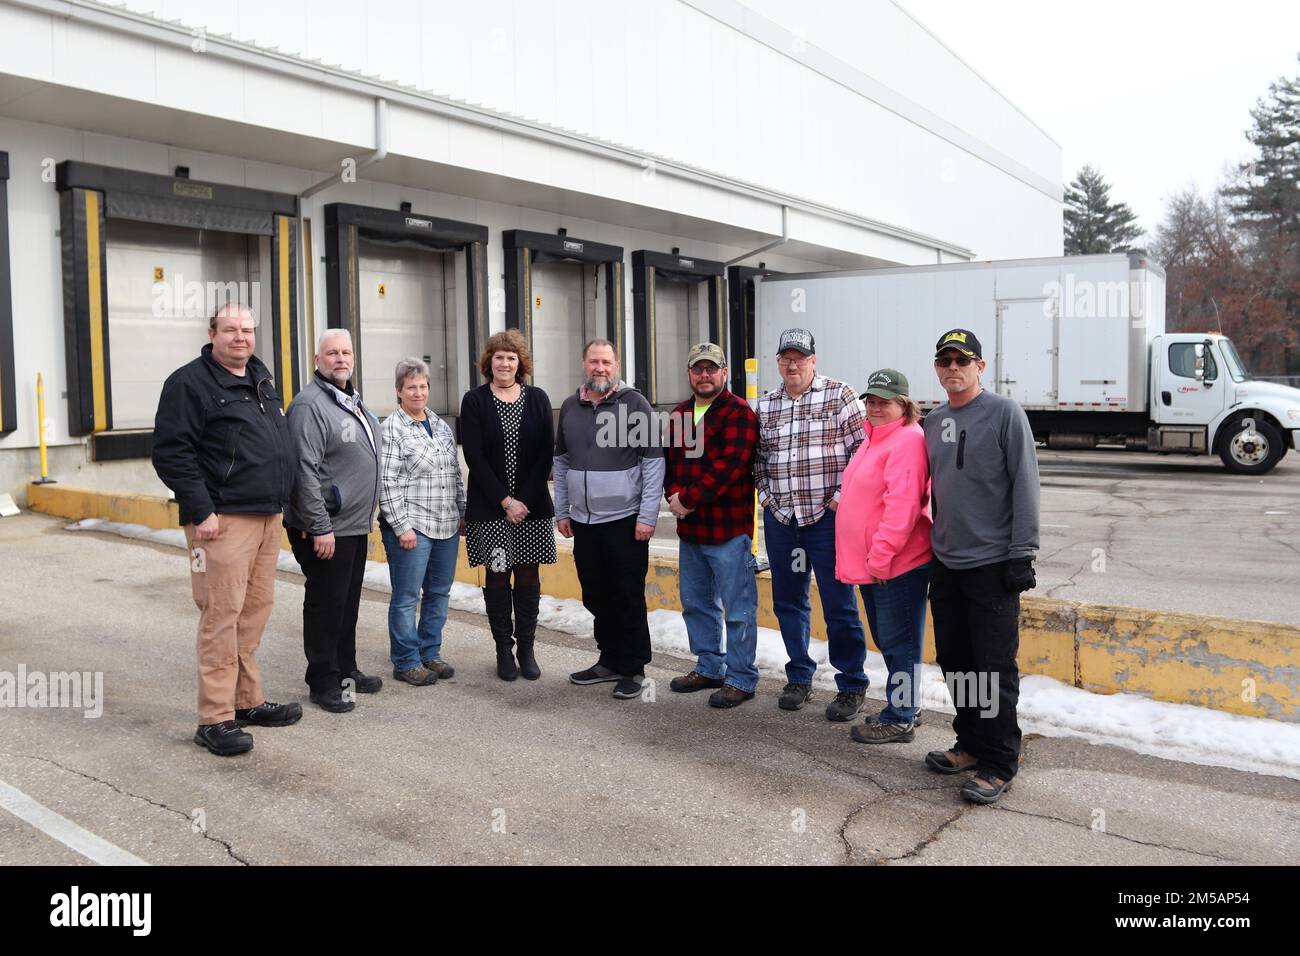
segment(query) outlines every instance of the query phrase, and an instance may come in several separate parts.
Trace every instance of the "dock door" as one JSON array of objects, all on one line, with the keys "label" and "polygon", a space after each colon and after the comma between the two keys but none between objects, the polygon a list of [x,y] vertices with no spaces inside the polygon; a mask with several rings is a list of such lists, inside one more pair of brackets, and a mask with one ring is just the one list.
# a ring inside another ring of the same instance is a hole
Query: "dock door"
[{"label": "dock door", "polygon": [[531,346],[534,367],[532,383],[546,392],[557,414],[563,400],[582,384],[582,347],[592,338],[604,338],[614,342],[620,357],[622,378],[629,376],[623,338],[623,248],[566,236],[510,230],[503,233],[506,274],[506,326],[519,329]]},{"label": "dock door", "polygon": [[420,358],[430,367],[429,408],[441,417],[458,417],[462,392],[478,383],[477,354],[487,336],[486,227],[393,210],[337,203],[325,206],[328,327],[348,329],[352,333],[355,356],[354,384],[376,415],[385,416],[397,409],[394,374],[397,362],[408,357]]},{"label": "dock door", "polygon": [[56,167],[56,186],[60,200],[64,314],[70,434],[90,436],[94,461],[149,457],[154,419],[163,381],[178,367],[194,359],[208,342],[208,318],[219,305],[235,301],[252,307],[257,315],[256,353],[270,369],[286,405],[299,388],[301,346],[296,315],[296,196],[190,179],[184,169],[169,177],[66,160]]},{"label": "dock door", "polygon": [[690,395],[685,362],[692,345],[707,341],[717,344],[728,354],[724,316],[724,267],[723,263],[670,254],[639,250],[633,253],[634,333],[636,337],[636,386],[656,408],[671,408]]}]

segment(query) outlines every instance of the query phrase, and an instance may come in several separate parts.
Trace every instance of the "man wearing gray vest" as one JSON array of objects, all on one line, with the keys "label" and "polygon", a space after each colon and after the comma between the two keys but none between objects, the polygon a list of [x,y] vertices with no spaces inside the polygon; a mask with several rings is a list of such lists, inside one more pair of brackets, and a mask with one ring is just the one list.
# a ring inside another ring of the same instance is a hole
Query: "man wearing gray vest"
[{"label": "man wearing gray vest", "polygon": [[960,790],[966,801],[983,804],[995,803],[1009,787],[1018,768],[1021,734],[1017,718],[1020,593],[1035,586],[1033,560],[1039,546],[1039,476],[1033,435],[1025,412],[1012,399],[981,389],[980,376],[986,366],[978,337],[967,329],[952,329],[937,341],[934,365],[949,401],[927,414],[924,425],[931,474],[933,527],[930,599],[938,660],[954,699],[956,741],[950,750],[929,752],[925,762],[931,770],[948,775],[974,769],[976,774]]}]

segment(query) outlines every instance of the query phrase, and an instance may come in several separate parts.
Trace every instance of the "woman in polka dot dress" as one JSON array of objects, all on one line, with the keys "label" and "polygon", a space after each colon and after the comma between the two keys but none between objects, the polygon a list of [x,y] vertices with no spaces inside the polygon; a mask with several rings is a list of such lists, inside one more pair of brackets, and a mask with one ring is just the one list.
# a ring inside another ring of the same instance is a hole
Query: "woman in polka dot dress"
[{"label": "woman in polka dot dress", "polygon": [[537,679],[541,674],[533,652],[540,594],[539,565],[556,563],[553,504],[547,483],[554,455],[554,423],[551,404],[545,391],[523,382],[532,372],[532,358],[526,339],[515,329],[492,335],[481,354],[479,366],[486,383],[466,393],[461,406],[461,438],[469,471],[466,519],[467,554],[472,567],[485,567],[484,601],[497,652],[497,673],[502,680]]}]

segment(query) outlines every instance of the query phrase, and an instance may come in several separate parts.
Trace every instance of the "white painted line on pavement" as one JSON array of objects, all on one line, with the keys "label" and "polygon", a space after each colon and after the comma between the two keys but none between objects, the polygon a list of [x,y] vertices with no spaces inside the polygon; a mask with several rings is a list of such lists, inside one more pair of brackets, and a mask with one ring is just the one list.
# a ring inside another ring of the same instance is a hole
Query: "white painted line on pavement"
[{"label": "white painted line on pavement", "polygon": [[20,791],[0,780],[0,807],[81,855],[100,865],[133,866],[149,866],[147,862],[88,831],[64,817],[40,804]]}]

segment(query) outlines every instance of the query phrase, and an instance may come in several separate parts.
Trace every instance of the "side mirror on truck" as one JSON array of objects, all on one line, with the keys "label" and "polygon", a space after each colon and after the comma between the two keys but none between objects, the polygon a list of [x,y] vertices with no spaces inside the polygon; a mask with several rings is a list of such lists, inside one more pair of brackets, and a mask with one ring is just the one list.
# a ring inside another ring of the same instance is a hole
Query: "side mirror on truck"
[{"label": "side mirror on truck", "polygon": [[1213,357],[1212,349],[1213,345],[1212,340],[1207,339],[1202,343],[1195,345],[1196,363],[1196,377],[1206,388],[1210,388],[1217,379],[1217,367]]}]

